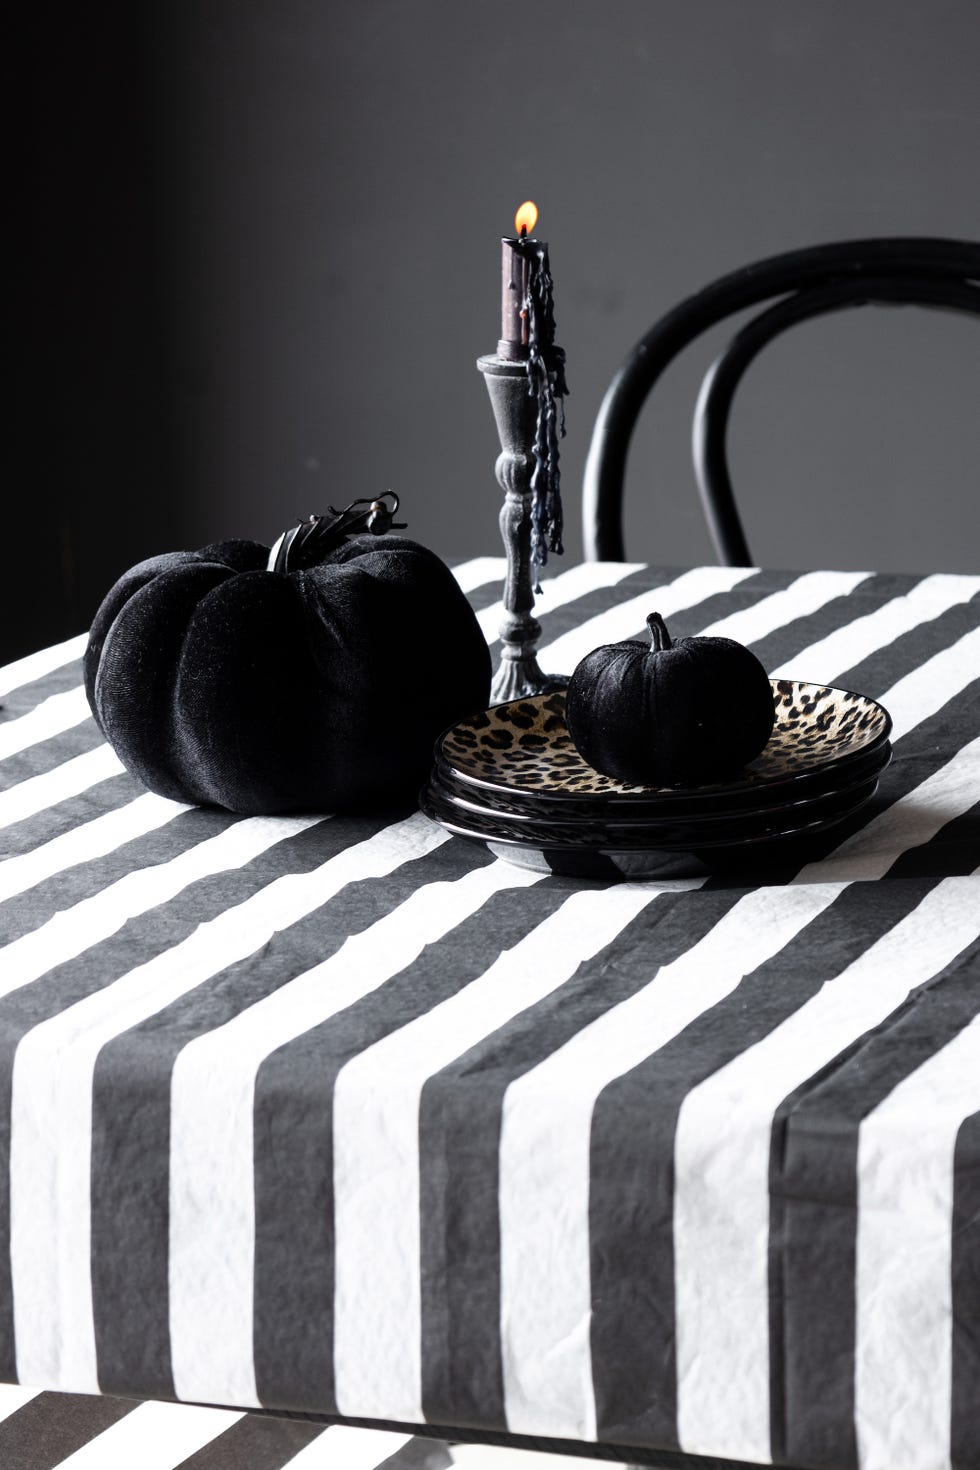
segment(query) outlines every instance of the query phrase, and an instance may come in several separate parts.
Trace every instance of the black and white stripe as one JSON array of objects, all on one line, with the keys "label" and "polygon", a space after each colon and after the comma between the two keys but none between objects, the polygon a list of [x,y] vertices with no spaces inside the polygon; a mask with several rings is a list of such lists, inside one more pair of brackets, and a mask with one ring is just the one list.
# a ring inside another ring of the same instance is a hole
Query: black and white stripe
[{"label": "black and white stripe", "polygon": [[[392,1431],[322,1425],[200,1406],[8,1388],[0,1385],[0,1462],[9,1470],[160,1470],[324,1470],[445,1470],[465,1462],[466,1455],[445,1444]],[[500,1470],[508,1470],[509,1452],[500,1452]],[[492,1458],[486,1461],[489,1470],[498,1462]]]},{"label": "black and white stripe", "polygon": [[[681,634],[712,631],[753,646],[772,673],[867,690],[892,711],[894,755],[865,823],[830,836],[806,867],[718,879],[586,886],[508,866],[405,810],[368,818],[234,819],[149,796],[121,769],[78,708],[78,640],[0,672],[0,851],[0,1378],[61,1390],[258,1407],[803,1465],[961,1470],[980,1442],[976,1193],[980,985],[980,578],[710,568],[674,573],[592,563],[557,576],[540,602],[543,666],[566,672],[595,644],[637,635],[654,608]],[[499,613],[499,559],[483,559],[457,571],[490,636]],[[920,1339],[928,1344],[928,1371],[914,1370]]]}]

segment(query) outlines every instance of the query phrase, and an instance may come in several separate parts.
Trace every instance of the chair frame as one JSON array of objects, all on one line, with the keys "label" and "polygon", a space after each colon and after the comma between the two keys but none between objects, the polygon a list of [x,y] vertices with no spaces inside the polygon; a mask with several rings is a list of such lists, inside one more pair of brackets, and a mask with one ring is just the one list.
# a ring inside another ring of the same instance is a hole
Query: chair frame
[{"label": "chair frame", "polygon": [[711,283],[660,318],[634,348],[613,379],[597,414],[585,470],[583,501],[584,545],[586,560],[626,560],[621,517],[628,448],[639,413],[652,388],[675,357],[701,334],[734,313],[777,298],[776,303],[744,326],[710,368],[700,391],[694,418],[693,456],[702,504],[720,562],[725,565],[753,565],[735,504],[726,455],[727,429],[734,395],[745,371],[765,345],[790,327],[816,316],[859,305],[917,305],[980,315],[980,243],[947,239],[887,237],[831,243],[780,254],[743,267]]}]

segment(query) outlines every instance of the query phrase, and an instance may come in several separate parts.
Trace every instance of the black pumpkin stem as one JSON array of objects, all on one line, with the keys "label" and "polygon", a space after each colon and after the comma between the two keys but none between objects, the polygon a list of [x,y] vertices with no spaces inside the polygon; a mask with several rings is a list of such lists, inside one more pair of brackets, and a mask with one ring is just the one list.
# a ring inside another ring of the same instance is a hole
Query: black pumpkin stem
[{"label": "black pumpkin stem", "polygon": [[669,650],[673,645],[665,623],[661,615],[655,612],[649,615],[646,620],[652,638],[652,652],[663,652]]},{"label": "black pumpkin stem", "polygon": [[356,500],[340,511],[330,506],[328,515],[312,515],[284,533],[273,548],[268,569],[283,573],[294,571],[315,564],[349,535],[368,533],[380,535],[391,529],[404,529],[406,524],[393,521],[399,506],[399,498],[395,492],[389,490],[374,498],[364,498]]}]

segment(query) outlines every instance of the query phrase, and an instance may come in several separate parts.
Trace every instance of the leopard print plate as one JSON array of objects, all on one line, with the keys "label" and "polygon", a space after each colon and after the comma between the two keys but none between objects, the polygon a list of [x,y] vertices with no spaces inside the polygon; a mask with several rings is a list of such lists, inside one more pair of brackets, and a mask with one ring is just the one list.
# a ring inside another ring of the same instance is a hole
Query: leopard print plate
[{"label": "leopard print plate", "polygon": [[697,787],[650,788],[621,783],[592,769],[578,753],[568,733],[564,717],[564,693],[558,692],[499,705],[454,725],[437,743],[437,762],[455,780],[518,796],[552,798],[687,798],[745,794],[761,795],[768,786],[809,778],[819,772],[849,771],[853,757],[869,757],[886,744],[892,723],[886,710],[867,695],[797,681],[773,680],[775,726],[764,751],[733,781]]}]

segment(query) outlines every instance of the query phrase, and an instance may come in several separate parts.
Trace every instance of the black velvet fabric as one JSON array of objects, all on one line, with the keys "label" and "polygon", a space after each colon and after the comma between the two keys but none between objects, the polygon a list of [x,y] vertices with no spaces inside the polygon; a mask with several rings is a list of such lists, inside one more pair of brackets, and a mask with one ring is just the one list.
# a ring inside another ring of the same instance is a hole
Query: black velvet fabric
[{"label": "black velvet fabric", "polygon": [[566,700],[566,724],[577,750],[595,769],[618,780],[641,785],[696,785],[732,777],[763,750],[774,725],[774,697],[766,671],[755,655],[732,639],[705,638],[680,639],[662,651],[632,640],[595,649],[578,664],[570,680]]},{"label": "black velvet fabric", "polygon": [[314,567],[285,574],[265,570],[269,548],[242,540],[154,557],[132,568],[110,589],[93,622],[85,658],[85,687],[95,720],[121,760],[150,790],[181,801],[218,805],[243,814],[334,811],[384,804],[413,797],[427,776],[434,738],[448,725],[487,706],[491,655],[473,612],[448,568],[433,552],[401,537],[349,536]]}]

